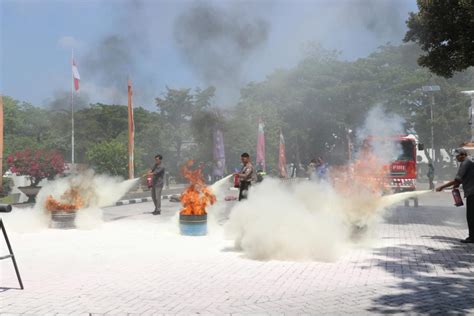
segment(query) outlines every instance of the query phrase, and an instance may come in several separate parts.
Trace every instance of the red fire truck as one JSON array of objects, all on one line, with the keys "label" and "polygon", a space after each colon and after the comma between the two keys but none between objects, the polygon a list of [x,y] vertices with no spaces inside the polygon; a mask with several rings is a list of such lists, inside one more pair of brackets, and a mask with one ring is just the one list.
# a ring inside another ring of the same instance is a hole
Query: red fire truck
[{"label": "red fire truck", "polygon": [[[414,135],[399,135],[388,138],[369,137],[369,142],[373,144],[371,145],[375,147],[377,142],[396,142],[397,151],[397,155],[393,157],[389,166],[387,166],[387,173],[384,180],[384,186],[386,190],[393,193],[397,193],[411,191],[416,191],[417,167],[417,150],[423,150],[423,144],[418,143]],[[418,199],[414,199],[415,206],[418,206]],[[408,201],[404,202],[407,206]]]},{"label": "red fire truck", "polygon": [[[395,141],[399,142],[400,146],[400,151],[398,157],[390,163],[390,173],[387,177],[387,185],[392,191],[397,192],[413,191],[416,190],[417,168],[417,143],[416,138],[412,135],[408,135],[404,136],[399,136],[395,138]],[[422,150],[423,145],[418,143],[418,149]]]}]

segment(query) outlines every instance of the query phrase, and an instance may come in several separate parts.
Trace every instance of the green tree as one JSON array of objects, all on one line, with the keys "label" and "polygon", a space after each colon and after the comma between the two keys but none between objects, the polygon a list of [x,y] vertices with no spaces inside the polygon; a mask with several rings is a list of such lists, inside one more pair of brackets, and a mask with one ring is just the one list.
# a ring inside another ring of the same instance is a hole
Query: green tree
[{"label": "green tree", "polygon": [[4,158],[14,152],[30,148],[35,149],[41,148],[52,149],[47,138],[48,128],[51,124],[46,110],[35,107],[28,103],[18,101],[8,96],[3,96],[4,108]]},{"label": "green tree", "polygon": [[[320,155],[332,163],[342,163],[347,159],[348,130],[356,131],[363,123],[368,112],[374,105],[381,104],[386,110],[400,114],[406,119],[407,132],[416,132],[423,143],[430,144],[429,98],[421,92],[422,85],[438,84],[443,88],[437,93],[435,110],[436,147],[448,149],[455,147],[464,140],[468,132],[468,126],[464,115],[467,111],[466,97],[459,93],[462,86],[466,86],[473,78],[467,75],[459,76],[450,80],[434,76],[427,70],[418,66],[416,60],[420,50],[415,44],[397,46],[385,45],[368,57],[351,62],[337,60],[337,55],[316,49],[292,69],[276,71],[261,82],[250,84],[241,91],[241,101],[230,116],[227,126],[228,134],[226,139],[232,141],[232,148],[239,148],[232,155],[237,155],[240,150],[250,151],[254,148],[256,139],[256,117],[267,115],[267,126],[282,127],[285,135],[288,161],[307,163],[310,159]],[[274,153],[278,140],[278,135],[266,132],[267,158],[271,167],[275,167],[277,157]]]},{"label": "green tree", "polygon": [[[183,149],[191,150],[195,144],[195,140],[192,134],[191,120],[201,111],[205,111],[210,105],[211,100],[214,95],[215,89],[211,87],[204,90],[197,89],[193,95],[191,89],[175,89],[167,88],[166,95],[162,98],[156,98],[156,102],[159,112],[165,123],[163,127],[165,131],[165,137],[169,140],[172,145],[174,150],[174,154],[171,160],[175,161],[174,170],[178,171],[180,166],[184,162],[183,155]],[[185,155],[187,160],[190,155]]]},{"label": "green tree", "polygon": [[435,74],[446,77],[451,77],[454,72],[463,70],[474,65],[474,2],[471,0],[454,0],[450,1],[440,0],[417,0],[419,12],[415,13],[410,13],[407,23],[409,29],[406,34],[404,39],[406,42],[411,41],[418,43],[426,54],[419,57],[418,61],[420,65],[428,68]]},{"label": "green tree", "polygon": [[120,176],[127,179],[128,171],[128,161],[127,146],[125,142],[115,139],[112,140],[105,140],[93,145],[88,149],[86,154],[87,160],[95,171],[98,173],[102,173],[109,174],[113,176]]}]

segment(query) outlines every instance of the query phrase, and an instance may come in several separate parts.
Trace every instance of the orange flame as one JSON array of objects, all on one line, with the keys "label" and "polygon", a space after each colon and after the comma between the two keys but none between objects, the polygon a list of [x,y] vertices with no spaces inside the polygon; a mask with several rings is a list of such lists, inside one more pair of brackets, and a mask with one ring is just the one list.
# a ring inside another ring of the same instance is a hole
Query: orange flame
[{"label": "orange flame", "polygon": [[206,214],[206,207],[215,203],[216,199],[215,195],[213,194],[205,184],[202,174],[202,166],[200,166],[196,169],[192,170],[189,168],[194,164],[194,160],[189,160],[181,169],[183,176],[189,181],[189,185],[181,196],[181,201],[183,208],[180,212],[180,214],[187,215],[202,215]]},{"label": "orange flame", "polygon": [[389,165],[384,164],[369,148],[361,151],[359,158],[348,165],[335,169],[331,171],[331,179],[336,190],[345,194],[353,196],[355,194],[359,194],[380,195],[384,193],[385,187],[386,177],[389,172]]},{"label": "orange flame", "polygon": [[72,188],[68,190],[61,196],[59,201],[53,198],[52,194],[48,196],[45,203],[45,206],[48,211],[55,212],[61,211],[68,212],[73,212],[82,207],[84,203],[77,188]]}]

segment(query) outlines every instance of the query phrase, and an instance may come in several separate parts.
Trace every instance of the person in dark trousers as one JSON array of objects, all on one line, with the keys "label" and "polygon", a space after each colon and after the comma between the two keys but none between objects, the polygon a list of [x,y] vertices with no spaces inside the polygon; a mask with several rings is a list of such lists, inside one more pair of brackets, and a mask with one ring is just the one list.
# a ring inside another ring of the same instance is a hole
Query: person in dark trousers
[{"label": "person in dark trousers", "polygon": [[451,187],[457,188],[462,184],[466,200],[466,212],[469,235],[466,239],[461,240],[462,243],[474,243],[474,163],[468,155],[466,150],[462,148],[457,148],[454,153],[458,162],[461,162],[455,179],[447,183],[436,188],[436,192],[440,192],[446,188]]},{"label": "person in dark trousers", "polygon": [[169,172],[165,171],[165,185],[166,189],[169,189],[170,187],[170,176]]},{"label": "person in dark trousers", "polygon": [[153,202],[155,206],[155,210],[151,213],[154,215],[161,215],[161,198],[162,190],[164,185],[165,169],[162,165],[162,155],[157,154],[155,157],[155,163],[149,173],[153,178],[153,185],[151,189],[151,193]]},{"label": "person in dark trousers", "polygon": [[428,165],[428,169],[427,176],[429,180],[429,189],[432,190],[435,188],[434,183],[434,173],[435,171],[433,163],[430,161]]},{"label": "person in dark trousers", "polygon": [[256,178],[256,174],[253,166],[250,161],[250,157],[248,153],[243,153],[241,156],[241,161],[243,165],[239,173],[237,173],[239,180],[239,201],[244,200],[242,199],[247,199],[248,195],[248,191],[252,183]]}]

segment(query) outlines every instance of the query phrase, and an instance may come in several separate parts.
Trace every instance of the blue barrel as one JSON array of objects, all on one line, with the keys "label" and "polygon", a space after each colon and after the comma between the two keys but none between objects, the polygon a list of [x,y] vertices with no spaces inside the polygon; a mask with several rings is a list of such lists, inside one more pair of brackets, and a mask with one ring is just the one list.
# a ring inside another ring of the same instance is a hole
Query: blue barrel
[{"label": "blue barrel", "polygon": [[201,215],[186,215],[180,214],[179,220],[180,222],[180,231],[181,235],[190,236],[202,236],[207,234],[207,214]]}]

